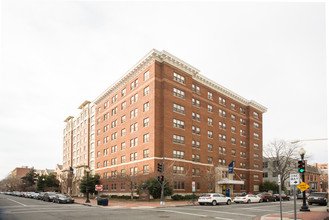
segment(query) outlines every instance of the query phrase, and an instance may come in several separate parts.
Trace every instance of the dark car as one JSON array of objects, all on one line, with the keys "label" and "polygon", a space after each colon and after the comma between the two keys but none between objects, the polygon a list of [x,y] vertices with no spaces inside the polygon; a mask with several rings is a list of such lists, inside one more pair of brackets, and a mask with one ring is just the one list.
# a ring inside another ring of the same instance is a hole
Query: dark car
[{"label": "dark car", "polygon": [[308,199],[308,204],[310,205],[314,204],[327,205],[328,201],[328,193],[324,192],[314,192],[309,195],[307,201]]},{"label": "dark car", "polygon": [[56,193],[54,192],[46,192],[43,197],[44,202],[45,201],[52,202],[56,195]]},{"label": "dark car", "polygon": [[276,201],[276,197],[271,194],[272,193],[268,193],[264,192],[266,193],[260,193],[256,195],[261,198],[262,198],[262,200],[263,202]]},{"label": "dark car", "polygon": [[71,197],[65,194],[56,194],[55,198],[54,198],[53,202],[58,203],[74,203],[74,199]]},{"label": "dark car", "polygon": [[[282,201],[290,201],[290,196],[288,196],[285,194],[281,194],[281,202]],[[275,197],[276,201],[280,201],[280,195],[278,194],[274,194],[273,196]]]},{"label": "dark car", "polygon": [[36,199],[39,200],[43,200],[43,195],[44,197],[45,192],[40,192],[37,197]]}]

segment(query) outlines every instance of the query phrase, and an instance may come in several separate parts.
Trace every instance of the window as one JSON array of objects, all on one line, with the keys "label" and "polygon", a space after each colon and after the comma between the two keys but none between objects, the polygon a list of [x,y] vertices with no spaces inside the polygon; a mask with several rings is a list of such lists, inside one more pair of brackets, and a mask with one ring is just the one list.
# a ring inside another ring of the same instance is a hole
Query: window
[{"label": "window", "polygon": [[260,128],[259,124],[257,122],[253,122],[253,126],[258,129]]},{"label": "window", "polygon": [[121,150],[125,150],[125,142],[122,142],[121,145]]},{"label": "window", "polygon": [[121,156],[121,163],[125,163],[125,156]]},{"label": "window", "polygon": [[118,97],[117,93],[116,95],[112,97],[112,104],[116,102],[118,98]]},{"label": "window", "polygon": [[121,103],[121,110],[124,110],[126,107],[126,102],[122,102],[124,103]]},{"label": "window", "polygon": [[130,103],[131,105],[137,102],[138,100],[138,94],[136,93],[135,95],[131,96],[130,101]]},{"label": "window", "polygon": [[220,117],[224,117],[225,119],[226,116],[226,112],[223,110],[219,109],[219,115]]},{"label": "window", "polygon": [[213,138],[213,132],[212,131],[208,131],[208,138]]},{"label": "window", "polygon": [[136,107],[136,109],[131,111],[130,113],[130,117],[131,119],[137,117],[138,115],[138,110]]},{"label": "window", "polygon": [[246,159],[246,153],[244,152],[240,152],[240,158]]},{"label": "window", "polygon": [[111,140],[116,140],[117,138],[117,132],[113,133],[111,135]]},{"label": "window", "polygon": [[263,178],[268,178],[268,173],[266,172],[263,173]]},{"label": "window", "polygon": [[255,150],[259,150],[260,148],[259,149],[259,144],[255,143],[253,145]]},{"label": "window", "polygon": [[138,138],[136,137],[137,138],[130,139],[130,147],[134,147],[138,145]]},{"label": "window", "polygon": [[125,123],[126,119],[126,116],[124,114],[121,118],[121,122],[122,124]]},{"label": "window", "polygon": [[124,88],[121,92],[122,97],[124,97],[126,94],[126,88]]},{"label": "window", "polygon": [[145,102],[147,103],[144,103],[143,108],[144,113],[145,112],[149,111],[149,102]]},{"label": "window", "polygon": [[185,182],[182,182],[178,181],[180,182],[174,181],[174,189],[178,189],[176,190],[181,189],[185,189],[184,186],[185,188],[184,183]]},{"label": "window", "polygon": [[208,92],[208,99],[212,99],[211,100],[213,99],[213,94],[210,92]]},{"label": "window", "polygon": [[220,97],[219,98],[219,104],[226,105],[226,100],[224,98]]},{"label": "window", "polygon": [[148,174],[149,172],[149,165],[144,165],[143,168],[143,174]]},{"label": "window", "polygon": [[208,104],[208,112],[213,112],[213,106]]},{"label": "window", "polygon": [[144,93],[143,91],[144,96],[148,95],[149,93],[149,86],[148,86],[144,88]]},{"label": "window", "polygon": [[132,82],[131,83],[130,89],[132,90],[138,86],[138,79],[137,79]]},{"label": "window", "polygon": [[144,78],[143,76],[145,82],[148,78],[149,80],[149,71],[148,71],[144,73]]},{"label": "window", "polygon": [[240,107],[240,113],[245,115],[246,114],[246,110],[245,109]]},{"label": "window", "polygon": [[259,114],[257,112],[253,112],[253,117],[258,119],[259,118]]},{"label": "window", "polygon": [[220,141],[224,141],[225,143],[226,139],[226,136],[221,134],[219,134],[219,139]]},{"label": "window", "polygon": [[236,110],[236,105],[233,103],[231,103],[231,106],[232,110]]},{"label": "window", "polygon": [[143,121],[143,127],[148,127],[149,125],[149,118],[145,118]]},{"label": "window", "polygon": [[208,163],[208,164],[212,164],[213,160],[213,158],[212,157],[208,157],[208,161],[207,159]]},{"label": "window", "polygon": [[208,144],[208,151],[213,151],[213,145],[212,144]]},{"label": "window", "polygon": [[176,88],[173,88],[173,92],[174,96],[184,99],[185,95],[185,92]]},{"label": "window", "polygon": [[184,159],[184,152],[182,151],[173,150],[173,157],[179,159]]},{"label": "window", "polygon": [[255,160],[259,160],[259,155],[258,154],[254,154],[254,158]]},{"label": "window", "polygon": [[104,109],[106,109],[109,105],[109,101],[108,101],[104,103]]},{"label": "window", "polygon": [[182,136],[177,135],[173,135],[173,142],[175,143],[184,144],[184,137]]},{"label": "window", "polygon": [[117,107],[116,107],[112,109],[112,116],[116,115],[117,113]]},{"label": "window", "polygon": [[117,127],[117,120],[113,121],[111,123],[111,128],[113,128]]},{"label": "window", "polygon": [[173,119],[173,127],[177,128],[184,129],[184,121],[179,120],[177,119]]},{"label": "window", "polygon": [[213,125],[213,121],[212,118],[208,118],[208,125],[211,126]]},{"label": "window", "polygon": [[240,124],[242,125],[246,125],[246,121],[244,119],[240,118]]},{"label": "window", "polygon": [[231,156],[236,156],[236,150],[232,149],[231,154],[233,155]]},{"label": "window", "polygon": [[126,133],[125,128],[121,130],[121,136],[124,137]]},{"label": "window", "polygon": [[192,112],[192,119],[198,121],[200,121],[200,115],[197,113]]},{"label": "window", "polygon": [[173,76],[174,74],[174,80],[180,83],[184,84],[185,83],[185,79],[184,76],[183,76],[179,74],[174,72]]},{"label": "window", "polygon": [[235,133],[236,131],[236,129],[233,125],[231,128],[232,133]]},{"label": "window", "polygon": [[246,136],[246,131],[241,129],[240,130],[240,135],[242,136]]},{"label": "window", "polygon": [[149,156],[149,149],[145,149],[147,150],[143,150],[143,158],[148,158]]},{"label": "window", "polygon": [[148,134],[144,134],[143,137],[143,143],[148,143],[149,141],[149,134],[147,133]]},{"label": "window", "polygon": [[231,120],[233,121],[237,120],[236,119],[235,115],[231,115]]},{"label": "window", "polygon": [[259,134],[255,133],[254,134],[254,139],[259,139]]},{"label": "window", "polygon": [[121,176],[125,176],[125,169],[122,169],[121,172]]},{"label": "window", "polygon": [[197,107],[200,108],[200,101],[196,99],[192,98],[192,105]]},{"label": "window", "polygon": [[259,181],[259,176],[260,175],[256,174],[252,176],[254,176],[254,181]]},{"label": "window", "polygon": [[195,148],[200,149],[200,141],[198,141],[192,140],[192,148]]},{"label": "window", "polygon": [[184,167],[182,166],[173,166],[173,173],[176,174],[184,174]]},{"label": "window", "polygon": [[235,138],[231,138],[231,143],[235,145],[236,143],[236,139]]},{"label": "window", "polygon": [[173,104],[173,111],[181,114],[184,114],[184,106],[182,106],[177,104]]}]

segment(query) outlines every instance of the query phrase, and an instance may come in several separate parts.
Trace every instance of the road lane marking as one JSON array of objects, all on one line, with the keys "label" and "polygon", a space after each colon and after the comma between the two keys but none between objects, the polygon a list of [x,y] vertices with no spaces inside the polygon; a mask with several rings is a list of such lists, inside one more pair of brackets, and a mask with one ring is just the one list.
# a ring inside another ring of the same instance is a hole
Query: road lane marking
[{"label": "road lane marking", "polygon": [[23,206],[28,206],[24,204],[16,201],[9,198],[6,198],[9,200],[14,202]]},{"label": "road lane marking", "polygon": [[[225,214],[238,215],[253,217],[256,217],[256,215],[251,215],[239,213],[227,212],[219,211],[209,210],[201,209],[197,209],[199,211],[204,211],[208,212],[221,213]],[[180,208],[177,209],[192,210],[194,210],[195,212],[196,209]]]},{"label": "road lane marking", "polygon": [[[232,220],[234,219],[224,218],[218,217],[214,217],[206,215],[194,214],[192,213],[182,212],[171,210],[166,210],[162,209],[161,211],[166,212],[170,212],[179,214],[188,215],[196,216],[201,217],[206,217],[204,218],[210,217],[218,219],[227,220]],[[160,210],[157,210],[158,213]]]},{"label": "road lane marking", "polygon": [[23,214],[36,213],[51,212],[55,212],[53,213],[58,212],[73,211],[82,211],[80,210],[70,209],[72,210],[55,210],[57,211],[53,210],[43,210],[27,211],[22,211],[24,212],[20,211],[15,211],[15,212],[13,211],[10,213],[15,214]]}]

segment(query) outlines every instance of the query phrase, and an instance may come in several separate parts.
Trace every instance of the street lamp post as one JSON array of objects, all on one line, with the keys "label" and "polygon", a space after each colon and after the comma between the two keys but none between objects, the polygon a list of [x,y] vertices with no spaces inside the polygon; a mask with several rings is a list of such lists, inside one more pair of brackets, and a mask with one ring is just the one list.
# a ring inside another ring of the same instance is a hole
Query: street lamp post
[{"label": "street lamp post", "polygon": [[87,176],[86,187],[86,191],[87,197],[85,203],[90,203],[89,196],[88,186],[89,174],[90,170],[88,166],[86,170]]},{"label": "street lamp post", "polygon": [[[306,203],[306,193],[304,189],[303,194],[303,204],[300,210],[301,211],[310,211],[310,210]],[[304,162],[304,156],[306,152],[304,148],[301,148],[299,151],[299,153],[301,157],[301,158]],[[305,172],[302,172],[302,181],[305,182]]]}]

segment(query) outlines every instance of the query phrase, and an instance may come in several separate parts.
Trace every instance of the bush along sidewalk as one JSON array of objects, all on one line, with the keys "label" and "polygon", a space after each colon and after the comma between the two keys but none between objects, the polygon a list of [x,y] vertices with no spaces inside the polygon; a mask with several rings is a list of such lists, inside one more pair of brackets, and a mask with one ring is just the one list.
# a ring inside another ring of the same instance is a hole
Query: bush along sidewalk
[{"label": "bush along sidewalk", "polygon": [[171,195],[172,200],[177,201],[192,200],[197,200],[199,196],[195,195],[196,194],[192,194],[184,195],[176,194],[172,196]]}]

